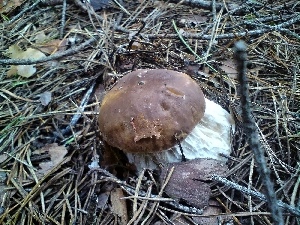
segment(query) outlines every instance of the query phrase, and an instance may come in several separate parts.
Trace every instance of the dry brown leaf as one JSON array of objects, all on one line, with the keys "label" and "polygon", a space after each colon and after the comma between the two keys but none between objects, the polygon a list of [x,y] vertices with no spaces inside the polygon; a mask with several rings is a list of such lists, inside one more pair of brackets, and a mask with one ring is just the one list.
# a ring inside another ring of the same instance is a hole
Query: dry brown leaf
[{"label": "dry brown leaf", "polygon": [[39,171],[40,174],[45,174],[51,170],[63,161],[65,156],[67,153],[67,149],[63,146],[58,146],[57,142],[52,144],[49,144],[40,149],[33,152],[33,154],[40,154],[48,152],[49,155],[50,153],[50,157],[51,161],[38,163],[41,168]]},{"label": "dry brown leaf", "polygon": [[0,3],[0,14],[5,13],[5,14],[10,12],[15,8],[21,5],[25,0],[1,0]]},{"label": "dry brown leaf", "polygon": [[197,15],[189,15],[187,16],[182,16],[180,20],[179,19],[179,23],[180,25],[191,26],[198,26],[204,23],[208,20],[208,17],[207,16]]},{"label": "dry brown leaf", "polygon": [[111,193],[110,197],[112,206],[112,211],[116,214],[117,214],[120,220],[120,224],[125,225],[126,225],[128,221],[127,210],[126,202],[124,199],[120,199],[124,197],[124,196],[123,192],[121,188],[116,188],[112,190]]},{"label": "dry brown leaf", "polygon": [[[41,57],[45,57],[45,54],[38,50],[31,48],[29,48],[25,51],[22,50],[19,46],[15,45],[11,45],[6,52],[9,57],[13,59],[29,59],[33,60],[43,58]],[[11,66],[10,69],[7,74],[9,76],[18,74],[19,75],[27,78],[33,75],[36,71],[35,65],[19,65],[17,66]]]},{"label": "dry brown leaf", "polygon": [[59,40],[61,39],[52,39],[52,37],[49,37],[42,31],[36,35],[34,39],[37,47],[41,52],[49,54],[54,54],[54,53],[66,50],[67,46],[67,39]]},{"label": "dry brown leaf", "polygon": [[224,61],[223,61],[221,66],[220,67],[230,78],[237,79],[237,75],[238,75],[236,68],[236,64],[234,60],[232,59],[228,59]]},{"label": "dry brown leaf", "polygon": [[170,164],[163,168],[160,177],[162,183],[172,167],[174,166],[174,170],[170,179],[168,183],[165,188],[165,192],[171,197],[176,200],[183,200],[188,204],[201,209],[208,206],[209,199],[211,194],[210,186],[207,182],[211,180],[211,174],[224,175],[228,169],[226,165],[222,162],[217,160],[209,159],[195,159],[186,162],[174,163]]},{"label": "dry brown leaf", "polygon": [[51,54],[58,52],[63,51],[66,49],[67,45],[67,40],[65,39],[63,40],[55,39],[39,45],[38,49],[42,52],[46,53]]},{"label": "dry brown leaf", "polygon": [[45,42],[48,38],[45,33],[46,32],[42,31],[38,33],[37,33],[34,38],[36,44],[37,42],[37,44]]},{"label": "dry brown leaf", "polygon": [[11,45],[6,52],[9,57],[13,59],[38,59],[45,56],[41,51],[31,48],[26,48],[28,49],[24,51],[17,45]]},{"label": "dry brown leaf", "polygon": [[[230,225],[234,224],[230,222],[231,220],[230,216],[225,215],[221,215],[222,214],[222,210],[220,205],[217,201],[211,200],[209,202],[209,206],[204,209],[202,215],[207,215],[207,217],[192,217],[193,221],[199,224],[213,225],[220,224],[220,221],[222,221],[221,225],[222,224]],[[210,215],[218,215],[220,216],[208,216]],[[225,222],[226,220],[226,224]]]}]

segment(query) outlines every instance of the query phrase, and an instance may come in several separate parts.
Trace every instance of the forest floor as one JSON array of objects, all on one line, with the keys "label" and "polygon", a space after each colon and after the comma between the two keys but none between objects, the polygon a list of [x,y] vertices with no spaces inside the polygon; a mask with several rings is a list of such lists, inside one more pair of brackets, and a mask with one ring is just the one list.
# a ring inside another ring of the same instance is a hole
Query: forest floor
[{"label": "forest floor", "polygon": [[[47,0],[15,0],[0,2],[0,176],[0,224],[81,224],[156,224],[244,224],[267,225],[272,224],[272,217],[264,196],[266,191],[243,129],[243,119],[241,115],[240,93],[233,47],[238,40],[246,41],[248,57],[247,74],[249,80],[251,105],[261,144],[270,173],[283,213],[284,223],[288,225],[300,224],[300,87],[300,3],[296,0],[264,1],[214,1],[195,0],[169,1],[124,0],[102,1],[91,0],[90,4],[79,1]],[[147,170],[137,175],[121,152],[103,157],[104,146],[97,124],[100,103],[105,93],[124,74],[140,68],[166,68],[186,73],[199,83],[207,98],[219,104],[235,117],[236,128],[232,136],[232,152],[227,162],[229,170],[225,177],[228,182],[208,181],[211,192],[209,204],[204,209],[192,206],[188,201],[176,201],[165,194],[156,172]]]}]

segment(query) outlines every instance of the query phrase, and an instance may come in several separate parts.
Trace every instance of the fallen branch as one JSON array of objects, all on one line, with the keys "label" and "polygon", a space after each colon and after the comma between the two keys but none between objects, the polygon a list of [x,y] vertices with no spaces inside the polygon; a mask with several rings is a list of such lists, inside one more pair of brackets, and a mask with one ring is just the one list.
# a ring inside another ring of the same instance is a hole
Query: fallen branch
[{"label": "fallen branch", "polygon": [[0,60],[0,65],[29,65],[47,62],[50,61],[59,59],[66,56],[73,55],[78,52],[84,49],[97,40],[93,37],[91,38],[80,45],[76,47],[71,48],[63,52],[60,52],[49,56],[34,60],[28,59],[4,59]]},{"label": "fallen branch", "polygon": [[273,184],[270,178],[270,173],[269,169],[266,164],[266,161],[264,156],[264,152],[260,146],[258,133],[255,125],[255,121],[253,117],[250,102],[249,88],[247,74],[247,49],[246,44],[242,41],[240,41],[235,44],[235,55],[237,66],[238,78],[239,80],[241,93],[240,96],[242,108],[242,114],[243,122],[245,133],[248,138],[249,147],[253,151],[254,157],[258,166],[259,172],[262,178],[262,181],[266,190],[266,199],[274,221],[274,224],[279,225],[284,225],[282,214],[280,209],[278,206],[276,195]]},{"label": "fallen branch", "polygon": [[[260,29],[253,30],[241,32],[216,35],[214,39],[230,39],[246,37],[255,36],[274,31],[279,31],[279,32],[285,27],[287,27],[296,23],[300,21],[300,15],[297,16],[289,20],[277,25],[272,26],[268,26],[264,28]],[[212,36],[213,35],[204,35],[201,33],[194,33],[182,32],[181,35],[182,37],[200,40],[211,40]],[[165,33],[161,34],[143,34],[142,32],[141,36],[145,36],[146,38],[153,39],[161,38],[166,39],[174,39],[178,38],[178,34],[169,34]]]},{"label": "fallen branch", "polygon": [[[212,1],[198,0],[172,0],[168,2],[179,3],[181,3],[185,5],[199,8],[208,9],[212,9]],[[220,3],[216,3],[214,6],[216,10],[219,10],[224,7],[224,4]],[[239,5],[235,4],[228,4],[229,6],[228,8],[231,10],[233,10],[239,7]]]},{"label": "fallen branch", "polygon": [[[252,196],[265,202],[267,202],[267,197],[263,194],[259,192],[251,190],[246,187],[239,185],[225,178],[221,177],[217,175],[213,175],[212,178],[212,180],[216,181],[225,185],[228,187],[232,188],[241,192],[246,195]],[[277,201],[277,205],[283,209],[297,216],[300,216],[300,211],[297,209],[281,201]]]}]

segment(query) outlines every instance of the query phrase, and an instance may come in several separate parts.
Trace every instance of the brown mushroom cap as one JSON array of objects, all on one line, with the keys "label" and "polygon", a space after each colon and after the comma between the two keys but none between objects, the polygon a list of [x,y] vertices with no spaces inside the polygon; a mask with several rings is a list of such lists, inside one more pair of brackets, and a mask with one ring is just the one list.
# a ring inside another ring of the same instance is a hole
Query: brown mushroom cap
[{"label": "brown mushroom cap", "polygon": [[203,117],[205,109],[205,102],[203,93],[198,85],[194,80],[184,73],[163,69],[148,70],[144,69],[132,72],[121,78],[118,82],[106,95],[103,100],[100,110],[100,114],[98,120],[101,133],[102,132],[103,138],[109,145],[116,147],[126,152],[137,153],[145,153],[156,152],[170,148],[176,144],[176,139],[181,140],[186,137]]}]

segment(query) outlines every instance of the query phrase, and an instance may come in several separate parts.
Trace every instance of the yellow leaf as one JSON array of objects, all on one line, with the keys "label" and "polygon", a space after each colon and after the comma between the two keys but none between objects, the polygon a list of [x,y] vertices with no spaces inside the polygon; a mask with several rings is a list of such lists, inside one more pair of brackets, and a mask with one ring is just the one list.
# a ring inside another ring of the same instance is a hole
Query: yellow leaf
[{"label": "yellow leaf", "polygon": [[[13,59],[27,59],[36,60],[46,56],[45,55],[45,54],[38,50],[37,49],[29,48],[25,51],[24,51],[17,45],[11,45],[6,52],[9,57]],[[16,66],[11,66],[8,72],[7,73],[8,76],[16,75],[17,74],[23,77],[27,78],[32,76],[36,71],[35,65],[20,65]]]},{"label": "yellow leaf", "polygon": [[11,45],[6,52],[8,56],[9,57],[13,59],[19,59],[20,57],[22,52],[23,52],[21,48],[17,45]]},{"label": "yellow leaf", "polygon": [[24,59],[30,59],[34,60],[39,59],[46,56],[45,55],[45,54],[40,51],[36,49],[30,48],[27,49],[27,50],[21,53],[21,58]]}]

